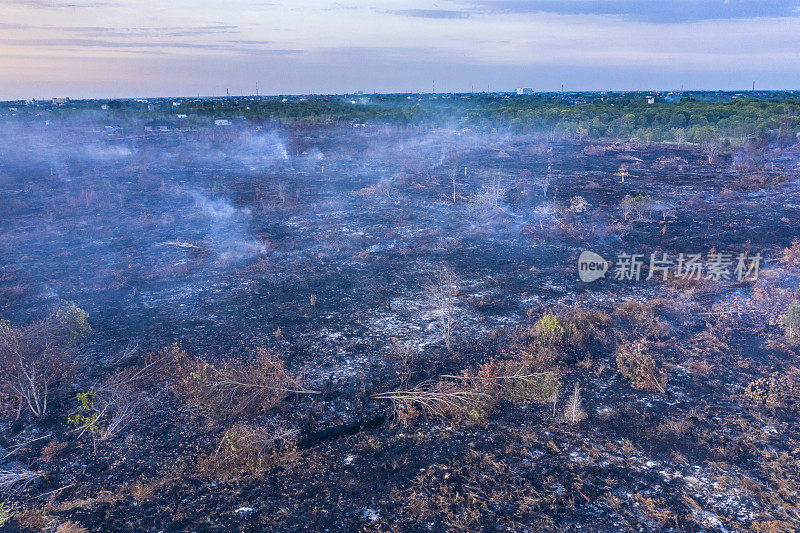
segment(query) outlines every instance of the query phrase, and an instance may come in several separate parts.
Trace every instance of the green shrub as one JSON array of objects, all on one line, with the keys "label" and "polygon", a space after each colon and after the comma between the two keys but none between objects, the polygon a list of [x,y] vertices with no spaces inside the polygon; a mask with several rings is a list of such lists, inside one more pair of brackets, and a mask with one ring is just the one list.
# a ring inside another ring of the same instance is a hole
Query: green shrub
[{"label": "green shrub", "polygon": [[8,522],[9,522],[13,515],[11,509],[3,503],[0,503],[0,528]]},{"label": "green shrub", "polygon": [[552,346],[561,342],[564,338],[566,331],[564,327],[556,315],[548,313],[542,316],[534,325],[534,330],[539,344],[546,346]]},{"label": "green shrub", "polygon": [[68,423],[82,429],[87,430],[94,436],[101,432],[101,428],[99,423],[100,415],[96,407],[96,394],[93,390],[83,393],[78,393],[76,397],[79,404],[79,412],[73,415],[68,418]]},{"label": "green shrub", "polygon": [[66,328],[69,334],[74,341],[80,340],[91,334],[92,330],[88,322],[88,313],[71,302],[68,302],[61,305],[53,314],[51,318]]}]

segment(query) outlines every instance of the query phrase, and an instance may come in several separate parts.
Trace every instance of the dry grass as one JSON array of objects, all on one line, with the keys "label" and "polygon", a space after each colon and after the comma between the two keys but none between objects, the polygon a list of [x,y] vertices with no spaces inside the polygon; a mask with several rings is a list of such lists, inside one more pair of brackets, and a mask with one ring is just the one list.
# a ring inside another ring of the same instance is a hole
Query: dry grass
[{"label": "dry grass", "polygon": [[60,513],[69,512],[78,509],[89,509],[99,504],[105,504],[117,501],[118,496],[110,491],[106,490],[102,490],[96,495],[98,496],[67,501],[56,503],[47,507],[51,512]]},{"label": "dry grass", "polygon": [[770,407],[774,407],[785,406],[792,402],[796,402],[800,397],[800,385],[797,380],[798,372],[796,371],[783,374],[774,374],[769,377],[758,378],[748,383],[743,393],[748,400],[753,403]]},{"label": "dry grass", "polygon": [[36,532],[51,531],[56,525],[56,520],[43,511],[38,509],[26,509],[16,513],[14,518],[22,531],[38,531]]},{"label": "dry grass", "polygon": [[59,524],[54,533],[88,533],[88,530],[79,524],[70,520],[66,522]]},{"label": "dry grass", "polygon": [[545,511],[553,505],[554,492],[543,492],[533,485],[528,477],[520,474],[516,469],[491,453],[468,451],[465,455],[444,464],[431,465],[416,476],[407,490],[393,492],[391,502],[397,507],[391,518],[398,521],[405,528],[442,531],[484,531],[491,522],[496,528],[508,531],[543,530],[553,530],[555,524]]},{"label": "dry grass", "polygon": [[646,303],[629,300],[616,306],[612,314],[613,321],[618,339],[623,340],[645,339],[652,341],[662,339],[668,335],[669,327],[662,319],[657,316],[654,308],[663,302],[657,300]]},{"label": "dry grass", "polygon": [[649,351],[649,343],[643,339],[620,346],[617,350],[616,356],[617,368],[623,376],[629,379],[634,388],[665,393],[668,376],[664,368],[659,368]]},{"label": "dry grass", "polygon": [[791,246],[783,250],[781,261],[782,264],[791,269],[795,269],[800,268],[800,238],[793,241]]},{"label": "dry grass", "polygon": [[51,441],[42,449],[40,456],[40,460],[45,463],[48,463],[55,459],[60,453],[69,447],[69,444],[65,442]]}]

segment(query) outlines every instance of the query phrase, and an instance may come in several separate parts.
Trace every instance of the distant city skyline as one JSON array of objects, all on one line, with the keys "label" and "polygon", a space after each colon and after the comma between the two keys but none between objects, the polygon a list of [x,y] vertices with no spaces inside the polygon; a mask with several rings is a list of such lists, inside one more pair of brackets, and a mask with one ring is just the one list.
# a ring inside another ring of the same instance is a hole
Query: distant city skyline
[{"label": "distant city skyline", "polygon": [[750,90],[754,80],[757,89],[800,89],[800,1],[704,0],[675,0],[668,2],[613,0],[454,0],[425,4],[401,0],[373,3],[360,0],[335,2],[313,0],[306,2],[243,0],[221,3],[208,0],[159,2],[148,0],[5,0],[0,30],[0,100],[56,97],[87,98],[200,96],[255,94],[285,94],[375,92],[432,92],[437,92],[512,91],[521,86],[543,91],[620,90]]}]

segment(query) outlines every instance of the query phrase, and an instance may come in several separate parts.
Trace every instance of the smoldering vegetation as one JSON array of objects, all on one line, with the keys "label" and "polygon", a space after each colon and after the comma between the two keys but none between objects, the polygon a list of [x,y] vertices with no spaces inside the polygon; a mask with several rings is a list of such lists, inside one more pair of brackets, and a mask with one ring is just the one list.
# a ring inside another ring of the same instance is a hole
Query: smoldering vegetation
[{"label": "smoldering vegetation", "polygon": [[[146,133],[140,124],[114,130],[89,113],[45,121],[30,117],[7,119],[0,135],[0,345],[3,418],[0,427],[0,518],[20,530],[67,525],[97,530],[266,529],[392,530],[571,529],[616,530],[790,530],[797,526],[796,405],[800,327],[798,146],[791,140],[752,140],[711,150],[696,145],[650,144],[628,139],[599,141],[419,127],[263,123]],[[577,277],[577,257],[585,249],[614,261],[619,254],[731,253],[764,256],[759,281],[681,279],[628,280],[607,277],[588,285]]]}]

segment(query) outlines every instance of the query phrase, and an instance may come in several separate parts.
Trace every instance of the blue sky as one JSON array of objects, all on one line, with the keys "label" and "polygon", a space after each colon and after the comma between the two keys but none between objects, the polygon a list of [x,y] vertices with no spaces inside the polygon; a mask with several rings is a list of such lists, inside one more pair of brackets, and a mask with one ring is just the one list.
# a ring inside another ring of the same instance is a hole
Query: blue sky
[{"label": "blue sky", "polygon": [[748,89],[754,80],[759,88],[800,88],[800,1],[700,0],[639,1],[619,0],[452,0],[426,3],[401,0],[378,2],[351,1],[215,0],[3,0],[3,16],[0,23],[0,98],[163,96],[192,95],[253,94],[257,82],[262,94],[295,93],[431,91],[434,83],[437,91],[512,90],[519,85],[552,91],[564,85],[567,90]]}]

